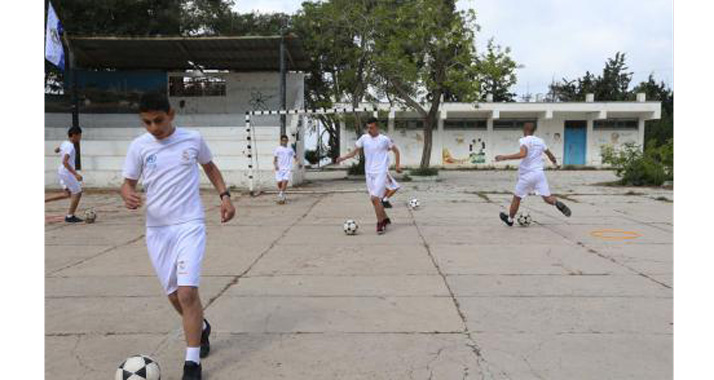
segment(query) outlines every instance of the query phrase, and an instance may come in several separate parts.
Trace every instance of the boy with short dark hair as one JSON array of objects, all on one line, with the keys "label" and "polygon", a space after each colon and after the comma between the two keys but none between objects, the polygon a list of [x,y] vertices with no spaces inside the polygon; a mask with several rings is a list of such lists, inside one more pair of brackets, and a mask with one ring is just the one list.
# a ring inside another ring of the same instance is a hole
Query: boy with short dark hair
[{"label": "boy with short dark hair", "polygon": [[365,163],[365,174],[366,182],[371,202],[374,208],[377,219],[377,223],[376,230],[378,234],[383,234],[386,230],[386,226],[392,223],[385,211],[384,198],[391,190],[396,191],[399,186],[389,174],[389,151],[393,152],[395,156],[395,169],[397,173],[401,173],[400,158],[400,151],[394,143],[392,139],[385,135],[380,133],[376,118],[370,117],[367,121],[367,133],[364,134],[356,141],[354,150],[344,156],[337,158],[335,162],[339,163],[357,155],[360,150],[364,151]]},{"label": "boy with short dark hair", "polygon": [[556,159],[547,147],[545,143],[541,138],[534,136],[536,125],[532,122],[525,122],[523,129],[524,137],[519,140],[520,145],[520,149],[519,153],[508,155],[499,155],[495,158],[497,162],[508,160],[521,159],[518,173],[519,177],[516,186],[508,215],[502,211],[499,218],[510,227],[514,224],[514,220],[520,205],[520,201],[527,196],[530,192],[535,191],[541,196],[546,203],[556,206],[557,209],[567,217],[571,217],[571,210],[563,203],[551,195],[546,177],[543,168],[543,162],[542,155],[545,154],[551,161],[554,165],[558,165]]},{"label": "boy with short dark hair", "polygon": [[298,160],[296,154],[292,148],[288,146],[288,135],[282,135],[280,139],[280,145],[275,149],[273,162],[275,170],[275,176],[279,192],[278,197],[278,203],[283,204],[286,202],[286,197],[285,193],[289,182],[291,178],[293,162]]},{"label": "boy with short dark hair", "polygon": [[144,203],[141,196],[136,190],[137,182],[141,177],[146,193],[146,243],[154,269],[171,303],[182,318],[187,347],[182,380],[200,380],[202,370],[200,358],[207,356],[210,350],[209,338],[212,327],[203,316],[203,307],[199,296],[198,289],[206,236],[203,207],[199,192],[199,163],[219,194],[221,222],[225,223],[234,217],[235,211],[221,173],[212,160],[212,154],[201,135],[197,132],[175,127],[173,121],[175,114],[165,94],[157,93],[145,93],[140,100],[139,116],[147,132],[134,140],[129,147],[123,171],[124,183],[121,188],[121,195],[128,209],[137,209]]},{"label": "boy with short dark hair", "polygon": [[61,160],[61,164],[58,169],[58,176],[60,184],[65,192],[62,196],[53,198],[50,200],[66,198],[71,198],[68,212],[64,220],[68,223],[78,223],[84,221],[75,215],[82,195],[82,189],[81,182],[84,178],[75,170],[76,155],[75,144],[79,143],[82,137],[82,129],[78,126],[73,126],[68,131],[68,140],[63,142],[55,151],[60,154]]}]

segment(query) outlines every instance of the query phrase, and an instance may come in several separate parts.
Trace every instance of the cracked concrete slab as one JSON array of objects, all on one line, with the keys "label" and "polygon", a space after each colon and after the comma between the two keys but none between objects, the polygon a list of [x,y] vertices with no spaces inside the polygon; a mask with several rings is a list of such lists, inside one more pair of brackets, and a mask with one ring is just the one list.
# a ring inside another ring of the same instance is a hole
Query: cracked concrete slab
[{"label": "cracked concrete slab", "polygon": [[[657,379],[672,378],[672,204],[654,199],[661,196],[674,199],[670,190],[605,187],[592,184],[615,180],[611,171],[547,172],[552,190],[571,206],[574,216],[567,219],[537,197],[528,197],[522,205],[536,220],[530,228],[506,228],[497,217],[508,205],[517,172],[513,171],[440,172],[440,183],[405,182],[388,212],[394,223],[383,237],[374,232],[374,215],[364,190],[364,182],[343,180],[340,172],[307,173],[313,180],[290,196],[287,205],[276,205],[274,195],[236,196],[237,219],[220,225],[216,192],[203,191],[208,237],[201,292],[214,331],[212,355],[204,361],[204,377],[212,379],[585,379]],[[153,273],[145,247],[143,212],[127,212],[116,194],[87,192],[80,207],[94,207],[100,215],[96,224],[68,226],[46,218],[46,377],[56,379],[110,379],[116,366],[128,355],[142,353],[154,356],[162,366],[164,379],[179,378],[184,346],[180,320],[167,301]],[[599,241],[589,233],[593,228],[616,228],[643,232],[636,242]],[[361,228],[358,236],[345,236],[341,228],[345,219],[357,219]],[[65,202],[47,203],[47,216],[62,215]],[[422,208],[411,211],[404,205],[412,196],[420,199]]]}]

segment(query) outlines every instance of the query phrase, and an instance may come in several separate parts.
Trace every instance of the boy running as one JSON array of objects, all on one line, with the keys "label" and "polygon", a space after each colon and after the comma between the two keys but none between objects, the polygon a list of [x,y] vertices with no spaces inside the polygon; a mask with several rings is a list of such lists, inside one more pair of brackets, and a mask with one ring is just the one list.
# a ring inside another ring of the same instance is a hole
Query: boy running
[{"label": "boy running", "polygon": [[198,290],[206,237],[203,206],[199,194],[199,163],[219,194],[221,221],[225,223],[233,218],[235,211],[221,173],[212,160],[212,153],[199,133],[175,127],[173,121],[175,113],[164,93],[146,93],[141,98],[139,108],[141,120],[148,132],[134,140],[129,147],[123,171],[124,183],[121,188],[121,195],[128,209],[138,209],[144,202],[136,189],[137,183],[141,177],[146,193],[146,243],[153,266],[170,302],[182,318],[187,346],[182,380],[200,380],[202,370],[200,358],[207,356],[210,350],[209,336],[212,328],[203,315],[203,309]]},{"label": "boy running", "polygon": [[536,128],[535,124],[531,122],[526,122],[523,129],[524,137],[519,139],[520,147],[520,152],[515,154],[507,155],[499,155],[495,157],[496,161],[522,159],[519,166],[519,176],[508,215],[502,211],[500,215],[501,220],[509,226],[513,225],[515,216],[520,206],[520,201],[524,198],[531,192],[535,190],[537,194],[541,196],[546,203],[553,205],[566,216],[570,217],[571,211],[566,205],[551,195],[543,168],[543,164],[542,155],[545,153],[552,163],[557,166],[557,162],[555,157],[547,147],[542,139],[533,135]]},{"label": "boy running", "polygon": [[279,192],[278,197],[278,203],[283,204],[286,202],[286,197],[285,192],[292,173],[292,169],[293,161],[297,161],[296,155],[293,149],[288,146],[288,136],[282,135],[280,139],[280,146],[277,147],[274,152],[274,160],[273,162],[275,170],[275,176]]},{"label": "boy running", "polygon": [[378,234],[384,234],[387,225],[392,223],[384,209],[383,200],[389,187],[392,195],[399,187],[398,183],[389,175],[389,151],[394,152],[395,158],[395,169],[397,173],[401,173],[400,160],[400,152],[392,140],[387,135],[380,134],[376,118],[372,117],[367,120],[367,133],[363,134],[355,143],[356,148],[346,155],[336,159],[336,163],[352,158],[362,149],[365,159],[365,174],[368,191],[374,208],[377,219],[377,225],[376,229]]},{"label": "boy running", "polygon": [[83,178],[75,169],[76,155],[75,144],[81,140],[82,135],[82,131],[80,127],[71,127],[68,131],[68,140],[63,142],[60,147],[55,149],[55,152],[60,154],[61,159],[61,163],[58,169],[58,176],[60,184],[64,190],[64,194],[46,199],[45,202],[67,198],[71,198],[68,212],[64,220],[68,223],[74,223],[83,222],[83,220],[75,216],[76,211],[81,198],[82,192],[81,182]]}]

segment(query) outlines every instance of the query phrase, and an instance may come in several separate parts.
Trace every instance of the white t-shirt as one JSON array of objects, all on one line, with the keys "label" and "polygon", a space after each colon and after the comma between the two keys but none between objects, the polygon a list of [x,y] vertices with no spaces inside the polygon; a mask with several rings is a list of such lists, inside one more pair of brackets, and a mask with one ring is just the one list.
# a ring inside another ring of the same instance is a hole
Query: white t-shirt
[{"label": "white t-shirt", "polygon": [[73,143],[69,141],[64,141],[60,146],[60,154],[59,152],[61,158],[60,165],[58,169],[59,172],[69,172],[63,163],[65,155],[69,155],[69,166],[75,169],[76,152],[75,147]]},{"label": "white t-shirt", "polygon": [[545,143],[541,138],[532,135],[520,138],[519,141],[520,146],[526,146],[527,150],[527,156],[520,161],[519,173],[523,174],[543,170],[543,153],[548,149]]},{"label": "white t-shirt", "polygon": [[355,146],[363,149],[365,158],[365,173],[375,174],[388,172],[390,160],[389,159],[389,151],[394,145],[392,139],[385,135],[381,134],[374,137],[368,134],[364,134],[356,141]]},{"label": "white t-shirt", "polygon": [[292,170],[292,164],[295,153],[293,149],[289,147],[278,146],[274,152],[274,157],[278,158],[277,162],[278,164],[279,171]]},{"label": "white t-shirt", "polygon": [[204,219],[204,212],[199,193],[199,169],[197,163],[206,164],[212,161],[212,155],[204,140],[198,132],[177,128],[169,137],[159,140],[149,133],[144,134],[133,141],[129,147],[123,171],[123,177],[137,181],[140,177],[146,191],[146,202],[147,226],[152,227],[181,224],[193,220]]}]

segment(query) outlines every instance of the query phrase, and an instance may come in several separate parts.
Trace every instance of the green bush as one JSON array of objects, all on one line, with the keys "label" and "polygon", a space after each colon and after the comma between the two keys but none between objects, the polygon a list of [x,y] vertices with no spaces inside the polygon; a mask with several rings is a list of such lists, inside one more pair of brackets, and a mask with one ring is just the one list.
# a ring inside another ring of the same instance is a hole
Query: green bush
[{"label": "green bush", "polygon": [[351,165],[348,169],[347,174],[350,175],[364,175],[365,173],[364,164],[365,163],[361,162],[359,163],[355,163]]},{"label": "green bush", "polygon": [[610,146],[603,146],[602,151],[603,163],[607,164],[616,170],[616,174],[620,179],[621,185],[638,186],[646,186],[650,185],[661,186],[665,181],[673,180],[673,167],[674,151],[673,140],[671,139],[664,144],[658,146],[652,142],[643,152],[639,146],[633,143],[627,143],[621,149],[617,150]]},{"label": "green bush", "polygon": [[434,176],[438,175],[438,170],[439,169],[430,167],[424,168],[419,168],[411,169],[409,172],[410,175],[415,176]]}]

